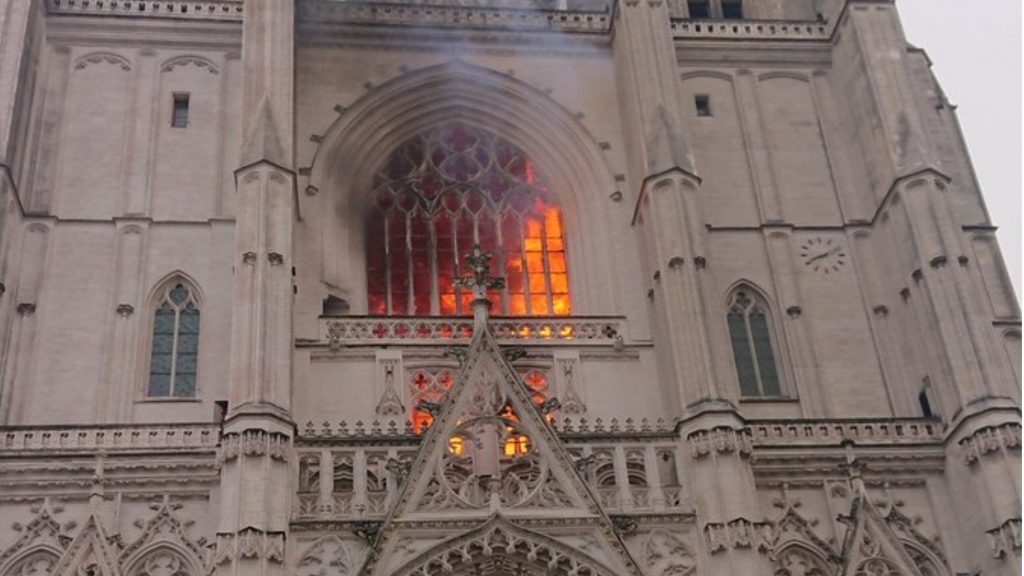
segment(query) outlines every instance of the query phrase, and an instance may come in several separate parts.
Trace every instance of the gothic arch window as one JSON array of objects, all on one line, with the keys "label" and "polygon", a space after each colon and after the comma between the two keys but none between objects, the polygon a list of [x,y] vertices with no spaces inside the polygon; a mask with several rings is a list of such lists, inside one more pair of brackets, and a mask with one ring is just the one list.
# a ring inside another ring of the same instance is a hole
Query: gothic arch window
[{"label": "gothic arch window", "polygon": [[772,331],[769,310],[763,299],[755,291],[744,287],[735,290],[731,295],[727,317],[728,329],[742,397],[780,397],[782,393],[775,346],[771,335]]},{"label": "gothic arch window", "polygon": [[453,123],[429,130],[403,143],[395,150],[374,177],[372,197],[366,228],[368,308],[372,315],[469,315],[471,293],[455,285],[464,269],[463,259],[475,243],[494,255],[491,273],[506,278],[506,287],[489,293],[496,315],[567,315],[572,312],[561,210],[551,199],[549,181],[521,149],[497,135],[463,123]]},{"label": "gothic arch window", "polygon": [[198,346],[200,327],[200,308],[195,288],[181,278],[168,282],[157,294],[154,305],[150,350],[149,374],[147,396],[151,398],[190,398],[195,396],[198,361]]}]

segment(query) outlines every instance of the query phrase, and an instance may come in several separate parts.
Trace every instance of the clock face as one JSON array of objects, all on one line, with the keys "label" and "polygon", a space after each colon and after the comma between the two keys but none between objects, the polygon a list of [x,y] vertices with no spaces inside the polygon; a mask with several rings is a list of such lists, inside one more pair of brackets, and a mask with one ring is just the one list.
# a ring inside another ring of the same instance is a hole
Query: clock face
[{"label": "clock face", "polygon": [[816,237],[803,241],[800,246],[800,256],[806,266],[814,272],[827,274],[838,271],[846,263],[847,257],[845,250],[838,242],[834,242],[832,238]]}]

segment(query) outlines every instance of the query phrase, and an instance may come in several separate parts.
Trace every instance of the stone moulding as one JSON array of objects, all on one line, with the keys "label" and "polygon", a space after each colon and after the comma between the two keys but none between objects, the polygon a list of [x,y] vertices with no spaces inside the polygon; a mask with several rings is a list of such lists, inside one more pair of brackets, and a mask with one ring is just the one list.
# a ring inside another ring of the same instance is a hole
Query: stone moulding
[{"label": "stone moulding", "polygon": [[0,428],[0,452],[57,451],[93,451],[189,449],[215,449],[219,440],[219,426],[208,424],[171,424],[167,425],[75,426],[25,426]]},{"label": "stone moulding", "polygon": [[46,7],[49,14],[130,17],[169,18],[181,20],[216,20],[241,21],[243,14],[243,0],[134,0],[127,2],[112,0],[46,0]]},{"label": "stone moulding", "polygon": [[1020,451],[1021,445],[1021,425],[1017,423],[1008,423],[995,426],[984,427],[959,441],[965,462],[970,465],[976,463],[983,457],[1011,450]]}]

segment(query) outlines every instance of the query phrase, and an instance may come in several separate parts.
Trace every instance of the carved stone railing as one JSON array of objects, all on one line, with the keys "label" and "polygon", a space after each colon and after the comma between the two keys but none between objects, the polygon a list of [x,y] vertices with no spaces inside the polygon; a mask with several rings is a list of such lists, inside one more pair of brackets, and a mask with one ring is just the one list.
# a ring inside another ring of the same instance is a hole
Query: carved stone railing
[{"label": "carved stone railing", "polygon": [[[598,417],[590,420],[585,417],[555,416],[551,423],[556,432],[565,440],[598,438],[665,437],[674,435],[673,424],[663,419],[634,418],[630,417],[605,419]],[[365,422],[360,419],[352,423],[344,420],[334,423],[326,421],[319,423],[308,421],[300,427],[300,437],[308,442],[320,439],[354,440],[392,440],[406,438],[415,440],[419,437],[414,432],[412,421],[391,419],[384,421],[376,419]]]},{"label": "carved stone railing", "polygon": [[673,18],[670,23],[673,37],[677,39],[731,39],[754,40],[828,40],[831,35],[830,26],[826,23],[803,21],[765,21],[743,20],[701,20]]},{"label": "carved stone railing", "polygon": [[[320,343],[336,349],[349,345],[373,345],[406,343],[427,344],[450,344],[469,341],[473,334],[472,320],[467,318],[433,317],[325,317],[320,320]],[[492,332],[499,341],[510,343],[570,343],[574,345],[620,345],[625,333],[625,320],[617,317],[508,317],[492,319],[489,324]]]},{"label": "carved stone railing", "polygon": [[103,451],[143,451],[162,450],[215,449],[219,440],[219,426],[212,424],[170,424],[166,425],[121,425],[71,426],[33,426],[0,428],[0,454],[39,451],[84,451],[88,452]]},{"label": "carved stone railing", "polygon": [[46,6],[49,13],[63,15],[75,15],[162,18],[186,20],[241,21],[243,14],[243,0],[46,0]]},{"label": "carved stone railing", "polygon": [[751,432],[751,441],[754,447],[776,447],[838,445],[845,441],[852,441],[858,445],[889,445],[939,443],[943,441],[945,429],[942,424],[932,420],[918,419],[902,419],[866,420],[767,420],[751,421],[748,425]]},{"label": "carved stone railing", "polygon": [[552,31],[598,34],[609,33],[611,26],[611,15],[605,11],[579,10],[547,10],[514,8],[494,6],[468,6],[363,2],[323,2],[307,2],[300,5],[299,17],[302,21],[315,24],[332,23],[349,23],[397,26],[416,26],[474,28],[539,32]]}]

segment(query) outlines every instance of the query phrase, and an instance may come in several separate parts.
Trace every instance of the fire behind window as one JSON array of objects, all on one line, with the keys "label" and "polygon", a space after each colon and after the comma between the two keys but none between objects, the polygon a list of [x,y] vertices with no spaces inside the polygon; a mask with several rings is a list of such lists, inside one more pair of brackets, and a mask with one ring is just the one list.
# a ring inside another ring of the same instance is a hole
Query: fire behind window
[{"label": "fire behind window", "polygon": [[375,177],[371,208],[366,225],[368,308],[371,315],[470,315],[472,294],[454,283],[465,271],[464,259],[475,243],[493,255],[491,274],[506,278],[506,288],[489,292],[494,314],[518,316],[568,315],[572,313],[562,212],[550,197],[550,184],[529,156],[516,146],[488,132],[458,122],[433,129],[398,146]]}]

